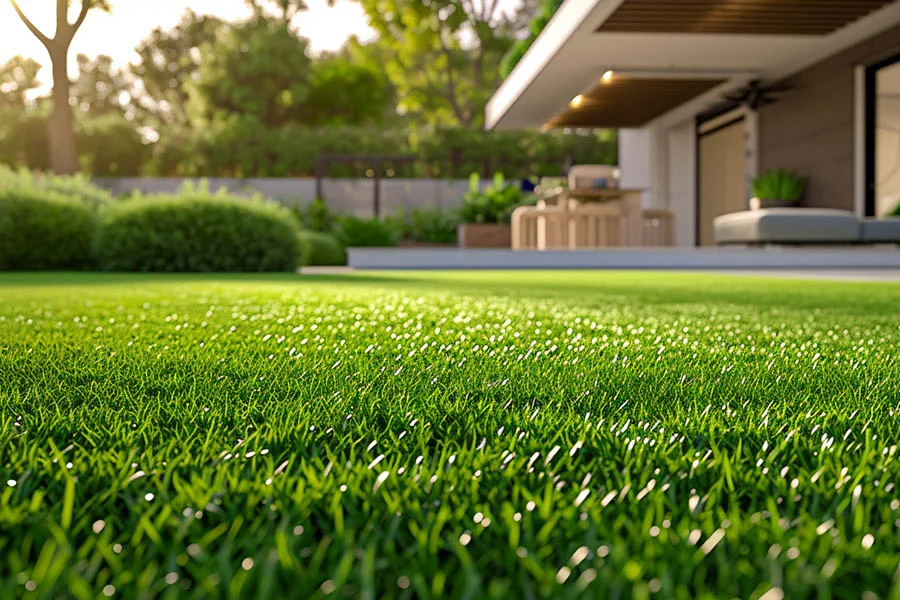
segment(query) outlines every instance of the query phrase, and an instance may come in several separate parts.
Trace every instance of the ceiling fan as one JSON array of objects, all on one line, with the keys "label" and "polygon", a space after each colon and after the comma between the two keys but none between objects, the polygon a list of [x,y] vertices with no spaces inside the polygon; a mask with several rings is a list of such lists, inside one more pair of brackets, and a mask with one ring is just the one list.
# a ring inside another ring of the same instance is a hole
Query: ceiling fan
[{"label": "ceiling fan", "polygon": [[754,111],[759,110],[763,106],[775,102],[780,94],[792,90],[791,86],[784,84],[776,84],[765,86],[757,79],[749,82],[745,87],[724,96],[726,100],[746,106]]}]

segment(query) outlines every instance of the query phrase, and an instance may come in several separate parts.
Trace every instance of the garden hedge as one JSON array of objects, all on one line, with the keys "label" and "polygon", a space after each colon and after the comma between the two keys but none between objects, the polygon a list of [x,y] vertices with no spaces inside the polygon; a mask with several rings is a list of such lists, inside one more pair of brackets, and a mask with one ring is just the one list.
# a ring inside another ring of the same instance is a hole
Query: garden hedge
[{"label": "garden hedge", "polygon": [[301,246],[297,236],[298,223],[290,211],[275,204],[235,197],[189,192],[179,196],[153,196],[131,200],[111,208],[105,215],[99,231],[96,250],[98,264],[101,269],[119,271],[216,272],[292,271],[296,268]]},{"label": "garden hedge", "polygon": [[89,206],[53,191],[25,185],[21,186],[0,186],[0,270],[80,270],[90,268],[92,264],[92,242],[96,227],[95,213]]},{"label": "garden hedge", "polygon": [[345,248],[333,235],[315,231],[303,230],[297,234],[301,244],[300,261],[301,266],[341,266],[346,265],[347,259]]}]

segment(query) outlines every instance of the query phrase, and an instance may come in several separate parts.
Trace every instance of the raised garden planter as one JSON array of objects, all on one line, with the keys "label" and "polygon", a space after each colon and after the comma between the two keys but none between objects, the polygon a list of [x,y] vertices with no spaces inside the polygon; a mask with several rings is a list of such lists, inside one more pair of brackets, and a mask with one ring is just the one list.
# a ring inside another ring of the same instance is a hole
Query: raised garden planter
[{"label": "raised garden planter", "polygon": [[482,223],[459,224],[457,238],[459,248],[511,248],[511,228],[510,224]]}]

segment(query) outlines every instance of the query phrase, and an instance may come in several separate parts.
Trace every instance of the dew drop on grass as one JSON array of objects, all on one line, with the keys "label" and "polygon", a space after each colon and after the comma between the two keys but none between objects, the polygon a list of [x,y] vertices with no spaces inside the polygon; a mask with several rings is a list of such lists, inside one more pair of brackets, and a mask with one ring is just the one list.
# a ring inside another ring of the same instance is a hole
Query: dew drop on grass
[{"label": "dew drop on grass", "polygon": [[106,524],[104,520],[96,520],[92,525],[92,531],[96,534],[97,534],[101,533],[104,528]]},{"label": "dew drop on grass", "polygon": [[106,585],[103,589],[103,594],[107,597],[112,597],[115,593],[116,588],[112,585]]},{"label": "dew drop on grass", "polygon": [[469,532],[465,532],[460,536],[459,540],[460,544],[464,546],[467,546],[470,542],[472,538]]},{"label": "dew drop on grass", "polygon": [[862,540],[862,547],[867,550],[871,548],[874,544],[875,538],[872,534],[866,534]]}]

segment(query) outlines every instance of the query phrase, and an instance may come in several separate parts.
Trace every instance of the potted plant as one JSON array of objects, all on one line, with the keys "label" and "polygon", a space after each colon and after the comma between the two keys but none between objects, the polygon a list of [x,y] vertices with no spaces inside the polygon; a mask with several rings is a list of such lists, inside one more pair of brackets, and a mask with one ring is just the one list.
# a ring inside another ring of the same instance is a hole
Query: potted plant
[{"label": "potted plant", "polygon": [[752,184],[752,188],[754,196],[750,201],[751,210],[770,208],[796,206],[803,194],[805,187],[805,180],[792,172],[784,170],[770,170],[755,178]]},{"label": "potted plant", "polygon": [[480,177],[474,173],[470,178],[470,189],[463,197],[463,205],[460,211],[460,223],[457,236],[459,247],[468,248],[511,248],[511,235],[510,218],[512,209],[523,202],[523,193],[519,187],[506,182],[502,174],[497,173],[494,177],[492,184],[483,191],[480,190]]}]

